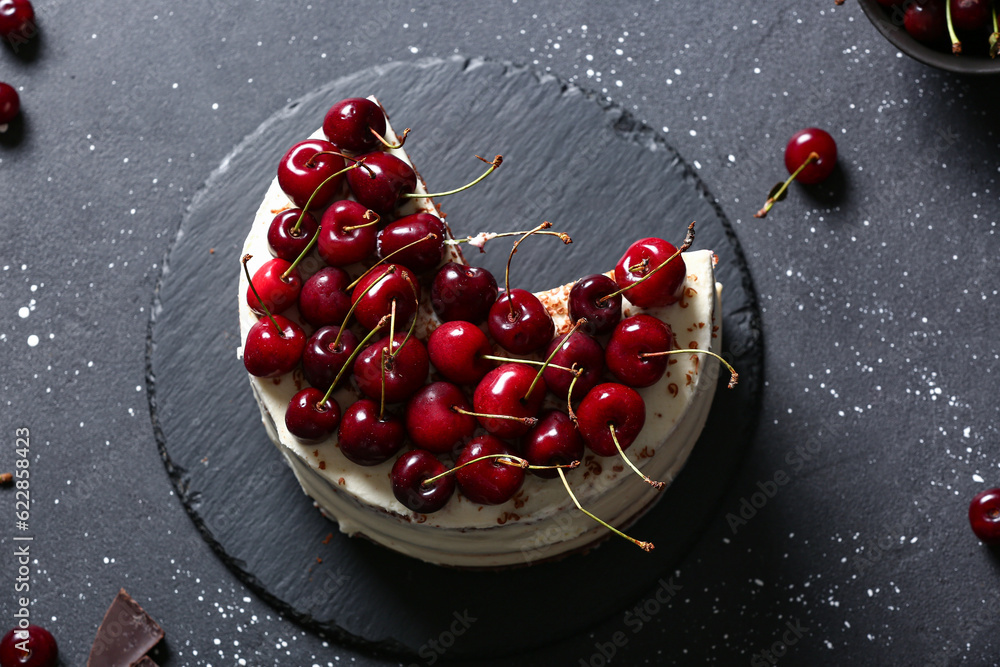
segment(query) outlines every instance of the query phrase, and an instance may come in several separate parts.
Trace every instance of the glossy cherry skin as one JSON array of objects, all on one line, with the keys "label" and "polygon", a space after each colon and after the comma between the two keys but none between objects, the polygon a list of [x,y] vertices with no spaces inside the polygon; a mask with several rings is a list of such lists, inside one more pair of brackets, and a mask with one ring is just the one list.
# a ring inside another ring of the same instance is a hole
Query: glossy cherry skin
[{"label": "glossy cherry skin", "polygon": [[[555,355],[551,357],[551,363],[557,366],[572,368],[574,364],[583,371],[573,387],[574,397],[579,400],[601,381],[604,370],[605,351],[597,340],[578,330],[567,339],[566,335],[559,336],[550,343],[545,353],[547,359],[555,350]],[[562,400],[566,400],[574,375],[562,369],[549,367],[545,369],[543,376],[550,391]]]},{"label": "glossy cherry skin", "polygon": [[434,382],[421,388],[410,398],[405,411],[406,430],[412,443],[417,447],[436,453],[450,453],[461,443],[472,437],[477,425],[476,419],[469,415],[457,412],[454,408],[460,408],[468,412],[472,411],[471,403],[457,386],[448,382]]},{"label": "glossy cherry skin", "polygon": [[[29,625],[23,629],[12,629],[6,633],[0,642],[0,664],[4,667],[56,667],[58,663],[58,649],[55,639],[49,631],[37,625]],[[27,655],[19,646],[24,646],[27,641]]]},{"label": "glossy cherry skin", "polygon": [[20,105],[19,96],[15,88],[6,83],[0,82],[0,125],[6,125],[16,118],[20,111]]},{"label": "glossy cherry skin", "polygon": [[12,37],[19,34],[23,37],[30,37],[33,32],[33,24],[35,16],[32,4],[29,0],[0,0],[0,37]]},{"label": "glossy cherry skin", "polygon": [[[565,412],[557,410],[549,410],[540,417],[538,424],[525,435],[521,442],[523,457],[533,465],[563,465],[582,460],[585,451],[585,447],[576,425]],[[535,475],[545,478],[554,478],[558,474],[556,470],[532,470]]]},{"label": "glossy cherry skin", "polygon": [[485,321],[498,295],[498,285],[493,275],[487,269],[449,262],[440,269],[432,282],[430,295],[432,307],[440,320],[445,321],[461,320],[478,324]]},{"label": "glossy cherry skin", "polygon": [[[359,323],[369,329],[375,328],[382,317],[391,314],[393,300],[396,305],[396,328],[405,328],[417,310],[421,289],[416,275],[406,267],[391,264],[376,266],[363,278],[356,285],[352,293],[352,303],[356,304],[354,314]],[[390,268],[392,272],[386,273]]]},{"label": "glossy cherry skin", "polygon": [[[296,304],[302,287],[302,281],[297,269],[291,271],[286,279],[281,277],[292,264],[280,258],[274,258],[264,263],[254,274],[252,283],[258,294],[256,296],[248,284],[246,295],[247,303],[251,310],[258,315],[263,315],[264,311],[260,304],[261,300],[272,314],[281,313]],[[259,302],[257,296],[261,297]]]},{"label": "glossy cherry skin", "polygon": [[975,496],[969,505],[969,520],[973,531],[982,542],[992,545],[1000,544],[1000,488],[994,488],[982,492]]},{"label": "glossy cherry skin", "polygon": [[[315,218],[307,211],[303,216],[302,209],[292,208],[278,213],[272,220],[268,229],[267,239],[272,254],[289,262],[294,262],[308,245],[317,232],[319,226]],[[292,231],[301,216],[302,220],[297,231]]]},{"label": "glossy cherry skin", "polygon": [[361,399],[354,403],[344,412],[338,431],[338,445],[345,457],[358,465],[369,466],[380,464],[395,455],[402,447],[405,437],[405,429],[401,420],[388,414],[379,420],[380,404],[370,399]]},{"label": "glossy cherry skin", "polygon": [[326,263],[332,266],[342,267],[362,261],[374,254],[376,248],[377,230],[376,219],[367,207],[350,200],[342,200],[334,203],[323,213],[317,244],[317,252]]},{"label": "glossy cherry skin", "polygon": [[654,385],[663,375],[668,365],[669,355],[643,358],[642,354],[652,352],[661,352],[676,349],[676,342],[670,327],[658,319],[645,314],[639,314],[623,320],[616,328],[608,344],[605,357],[608,369],[618,380],[627,385],[640,388]]},{"label": "glossy cherry skin", "polygon": [[[455,476],[459,489],[465,497],[475,503],[490,505],[502,504],[512,498],[523,485],[525,471],[519,467],[500,463],[495,459],[487,459],[466,466],[455,472]],[[483,456],[494,454],[513,454],[509,447],[499,438],[489,435],[482,435],[471,440],[462,451],[456,462],[458,466]]]},{"label": "glossy cherry skin", "polygon": [[310,139],[294,145],[281,160],[277,172],[279,186],[298,207],[305,208],[311,197],[310,209],[322,208],[328,205],[341,190],[343,182],[343,175],[332,176],[345,168],[344,158],[326,152],[339,150],[335,145],[327,141],[316,139]]},{"label": "glossy cherry skin", "polygon": [[[425,384],[429,369],[429,359],[424,345],[414,336],[407,337],[406,332],[397,332],[394,338],[390,350],[388,335],[361,352],[356,358],[353,371],[359,389],[366,395],[377,400],[381,400],[383,369],[385,378],[385,399],[387,403],[398,403],[406,400]],[[396,356],[390,356],[391,351]]]},{"label": "glossy cherry skin", "polygon": [[[506,363],[489,372],[477,386],[473,396],[474,411],[486,415],[503,415],[521,418],[534,418],[538,415],[547,390],[544,378],[540,378],[529,396],[527,393],[538,371],[532,366],[516,363]],[[492,417],[477,417],[480,425],[490,433],[503,438],[516,438],[522,436],[529,431],[532,425],[517,421]]]},{"label": "glossy cherry skin", "polygon": [[[348,363],[351,355],[360,343],[354,333],[347,328],[338,338],[340,327],[334,326],[325,326],[315,331],[308,339],[302,355],[303,375],[309,384],[325,392],[334,381],[344,365]],[[353,360],[350,367],[346,369],[341,377],[341,383],[344,378],[349,378],[353,370]]]},{"label": "glossy cherry skin", "polygon": [[358,202],[381,214],[386,214],[393,211],[402,195],[413,193],[416,187],[417,179],[414,171],[406,162],[389,153],[373,152],[361,156],[365,162],[365,166],[347,172],[348,183]]},{"label": "glossy cherry skin", "polygon": [[954,27],[963,30],[977,30],[984,27],[989,23],[991,16],[991,8],[989,0],[948,0],[951,4],[951,14]]},{"label": "glossy cherry skin", "polygon": [[786,145],[785,154],[785,162],[786,168],[790,174],[795,172],[809,157],[814,151],[819,157],[818,161],[808,165],[797,175],[796,180],[804,184],[817,184],[827,179],[835,168],[837,160],[837,148],[835,142],[830,134],[820,128],[806,128],[795,133]]},{"label": "glossy cherry skin", "polygon": [[244,346],[243,359],[246,370],[255,377],[277,377],[292,371],[299,364],[306,342],[306,337],[302,329],[294,322],[280,315],[273,315],[274,320],[280,329],[280,334],[267,316],[260,319],[250,328]]},{"label": "glossy cherry skin", "polygon": [[342,324],[349,311],[352,299],[346,290],[351,281],[346,271],[336,267],[325,267],[305,281],[299,295],[299,311],[305,321],[315,327]]},{"label": "glossy cherry skin", "polygon": [[383,110],[374,102],[365,98],[348,98],[338,102],[329,109],[324,119],[323,130],[328,140],[347,151],[354,153],[369,152],[379,144],[372,130],[384,137],[386,132],[386,120]]},{"label": "glossy cherry skin", "polygon": [[[524,289],[513,289],[508,293],[501,294],[491,308],[486,322],[491,336],[503,348],[514,354],[527,354],[540,349],[551,341],[555,332],[554,324],[546,308],[536,296]],[[510,311],[513,304],[513,317]]]},{"label": "glossy cherry skin", "polygon": [[[427,213],[417,213],[400,218],[386,226],[377,235],[377,252],[380,259],[392,255],[392,262],[406,267],[417,273],[422,273],[439,265],[444,256],[446,232],[446,227],[439,217]],[[426,237],[431,234],[437,237],[432,239]],[[416,243],[404,250],[402,249],[412,243]]]},{"label": "glossy cherry skin", "polygon": [[677,256],[647,279],[643,279],[668,260],[678,250],[672,244],[662,239],[651,237],[637,241],[631,245],[616,265],[614,279],[620,289],[634,285],[624,293],[624,297],[637,306],[647,308],[671,305],[679,300],[686,273],[686,268],[682,256]]},{"label": "glossy cherry skin", "polygon": [[620,384],[612,383],[604,383],[591,390],[582,401],[577,411],[578,428],[585,443],[598,456],[610,456],[617,455],[617,450],[611,435],[610,425],[614,425],[618,441],[623,451],[630,446],[644,426],[645,418],[645,404],[641,396],[635,390]]},{"label": "glossy cherry skin", "polygon": [[919,41],[931,45],[943,44],[947,37],[946,11],[944,1],[938,0],[933,0],[929,2],[919,2],[907,3],[903,18],[903,24],[906,32]]},{"label": "glossy cherry skin", "polygon": [[417,449],[403,453],[394,464],[390,473],[390,479],[394,495],[398,501],[412,511],[425,514],[437,511],[444,507],[455,491],[455,475],[448,475],[437,480],[428,485],[423,485],[424,481],[445,472],[449,469],[429,452]]},{"label": "glossy cherry skin", "polygon": [[427,348],[431,363],[446,379],[459,384],[475,385],[495,366],[494,362],[482,356],[493,354],[492,345],[484,332],[477,325],[463,321],[443,322],[428,338]]},{"label": "glossy cherry skin", "polygon": [[296,393],[291,400],[285,414],[285,425],[289,432],[299,439],[311,441],[325,439],[336,431],[340,421],[341,411],[337,402],[332,397],[323,402],[324,392],[312,387],[307,387]]},{"label": "glossy cherry skin", "polygon": [[603,274],[594,274],[580,279],[571,288],[568,300],[570,320],[576,323],[581,317],[587,320],[582,329],[587,333],[595,336],[610,333],[622,318],[622,298],[620,294],[603,301],[599,300],[619,290],[618,284],[608,276]]}]

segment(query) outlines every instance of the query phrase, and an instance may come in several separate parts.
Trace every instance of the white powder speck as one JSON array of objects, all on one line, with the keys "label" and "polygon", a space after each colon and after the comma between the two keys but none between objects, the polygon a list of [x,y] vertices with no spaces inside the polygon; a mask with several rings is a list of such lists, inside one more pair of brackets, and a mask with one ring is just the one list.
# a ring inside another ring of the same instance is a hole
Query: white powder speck
[{"label": "white powder speck", "polygon": [[25,306],[22,306],[18,311],[18,313],[19,317],[23,319],[28,317],[30,312],[29,308]]},{"label": "white powder speck", "polygon": [[38,345],[39,341],[39,337],[33,334],[28,336],[27,343],[30,347],[34,347]]},{"label": "white powder speck", "polygon": [[965,427],[963,431],[963,437],[967,438],[971,437],[971,427]]},{"label": "white powder speck", "polygon": [[985,479],[978,474],[973,474],[972,477],[973,481],[977,483],[984,483]]}]

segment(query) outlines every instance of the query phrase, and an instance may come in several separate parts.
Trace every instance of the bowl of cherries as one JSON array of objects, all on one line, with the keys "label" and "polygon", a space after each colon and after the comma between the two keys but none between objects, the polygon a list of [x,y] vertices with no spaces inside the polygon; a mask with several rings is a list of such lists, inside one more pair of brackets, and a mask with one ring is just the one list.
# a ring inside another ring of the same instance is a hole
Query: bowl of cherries
[{"label": "bowl of cherries", "polygon": [[858,0],[863,11],[878,31],[902,52],[927,65],[948,71],[965,74],[1000,74],[1000,28],[997,23],[1000,12],[1000,0]]}]

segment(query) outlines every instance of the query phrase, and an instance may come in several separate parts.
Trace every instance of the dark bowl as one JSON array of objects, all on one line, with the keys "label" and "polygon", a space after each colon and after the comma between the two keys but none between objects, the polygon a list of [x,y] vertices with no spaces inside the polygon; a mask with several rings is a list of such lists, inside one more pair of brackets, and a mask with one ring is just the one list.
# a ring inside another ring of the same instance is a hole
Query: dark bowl
[{"label": "dark bowl", "polygon": [[985,56],[963,54],[957,55],[933,49],[910,36],[903,27],[901,20],[894,20],[894,16],[882,8],[876,0],[859,0],[862,10],[878,31],[892,44],[902,52],[926,65],[956,73],[978,75],[1000,74],[1000,58],[992,59]]}]

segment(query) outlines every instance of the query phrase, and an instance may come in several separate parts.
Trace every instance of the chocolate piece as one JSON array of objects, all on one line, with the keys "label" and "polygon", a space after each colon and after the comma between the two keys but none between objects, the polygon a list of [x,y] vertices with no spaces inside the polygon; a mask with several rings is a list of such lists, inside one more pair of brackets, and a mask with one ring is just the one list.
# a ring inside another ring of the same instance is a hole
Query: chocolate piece
[{"label": "chocolate piece", "polygon": [[88,659],[87,667],[127,667],[156,665],[145,654],[163,638],[164,634],[162,629],[125,590],[121,589],[109,607],[99,628]]},{"label": "chocolate piece", "polygon": [[131,667],[159,667],[148,655],[144,655],[138,662],[132,663]]}]

